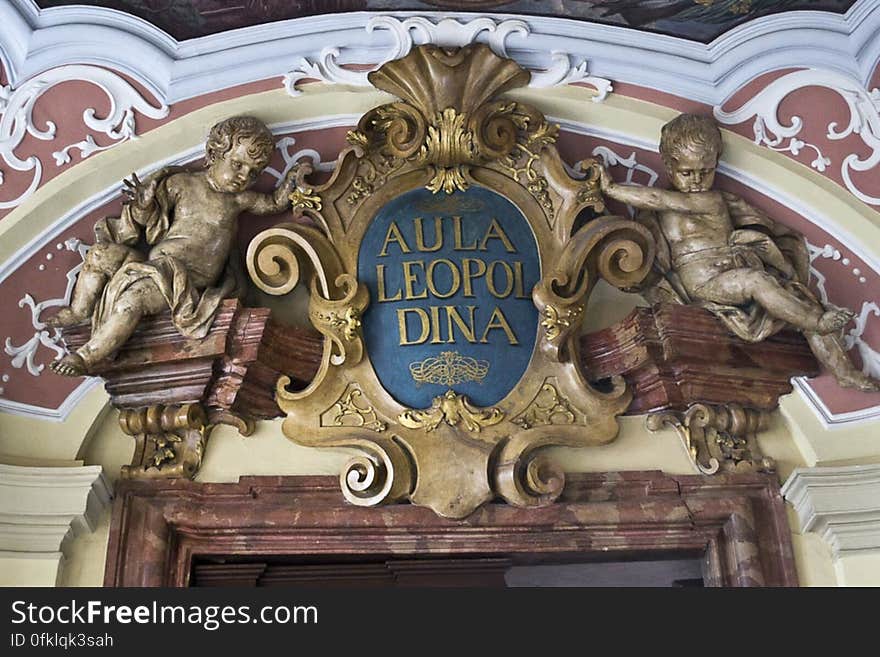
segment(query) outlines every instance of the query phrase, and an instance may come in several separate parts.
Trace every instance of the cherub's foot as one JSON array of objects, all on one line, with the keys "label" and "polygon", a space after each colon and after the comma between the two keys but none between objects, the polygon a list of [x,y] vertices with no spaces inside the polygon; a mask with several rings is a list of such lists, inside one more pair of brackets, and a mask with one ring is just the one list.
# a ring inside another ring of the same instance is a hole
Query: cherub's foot
[{"label": "cherub's foot", "polygon": [[53,316],[45,320],[45,324],[52,328],[61,328],[71,326],[79,323],[85,320],[87,318],[74,312],[72,308],[66,307],[60,310]]},{"label": "cherub's foot", "polygon": [[58,360],[51,363],[50,367],[55,373],[63,376],[76,377],[85,375],[87,370],[86,364],[82,357],[76,353],[71,353]]},{"label": "cherub's foot", "polygon": [[846,309],[836,308],[832,308],[823,313],[817,324],[817,328],[816,332],[823,336],[834,332],[840,329],[856,316],[854,313]]},{"label": "cherub's foot", "polygon": [[880,391],[880,382],[857,370],[853,369],[854,370],[843,375],[835,375],[835,379],[841,387],[857,389],[864,392],[875,392]]}]

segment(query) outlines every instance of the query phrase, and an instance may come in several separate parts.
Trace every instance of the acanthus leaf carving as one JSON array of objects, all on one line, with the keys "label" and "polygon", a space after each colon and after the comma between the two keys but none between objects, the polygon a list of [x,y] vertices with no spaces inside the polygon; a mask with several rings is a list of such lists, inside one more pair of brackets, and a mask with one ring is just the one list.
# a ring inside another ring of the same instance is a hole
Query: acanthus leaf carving
[{"label": "acanthus leaf carving", "polygon": [[398,419],[402,425],[408,428],[422,430],[429,432],[433,431],[443,422],[453,427],[460,425],[469,432],[478,433],[483,429],[499,423],[504,419],[504,413],[496,408],[481,409],[471,405],[467,398],[450,390],[435,399],[430,408],[425,410],[408,409],[399,415]]},{"label": "acanthus leaf carving", "polygon": [[674,429],[679,437],[690,461],[698,473],[709,475],[719,472],[772,472],[775,468],[774,462],[761,454],[756,437],[757,432],[766,427],[768,416],[766,412],[745,408],[736,404],[718,406],[696,403],[683,412],[663,411],[646,416],[646,426],[650,432],[656,432],[666,427]]}]

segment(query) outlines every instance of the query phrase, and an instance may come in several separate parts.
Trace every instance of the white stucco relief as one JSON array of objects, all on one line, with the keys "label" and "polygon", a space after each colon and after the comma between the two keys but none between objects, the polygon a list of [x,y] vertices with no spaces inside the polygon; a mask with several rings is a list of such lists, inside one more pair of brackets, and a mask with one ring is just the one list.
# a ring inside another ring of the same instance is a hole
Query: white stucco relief
[{"label": "white stucco relief", "polygon": [[772,82],[737,109],[729,112],[722,110],[720,106],[714,108],[715,119],[726,125],[737,125],[753,119],[754,142],[778,151],[789,152],[796,156],[805,147],[814,150],[817,156],[810,164],[815,169],[823,173],[833,162],[823,155],[819,148],[798,138],[804,127],[803,118],[794,115],[787,124],[779,116],[780,105],[789,95],[808,87],[820,87],[834,91],[843,99],[849,112],[849,120],[841,129],[836,121],[828,123],[825,137],[831,141],[838,141],[856,134],[871,153],[862,158],[855,152],[847,154],[840,164],[841,176],[848,190],[863,202],[872,205],[880,205],[880,199],[862,191],[852,179],[852,172],[865,172],[874,169],[880,162],[880,88],[868,89],[856,79],[835,71],[816,69],[808,69],[789,73]]},{"label": "white stucco relief", "polygon": [[84,244],[79,239],[71,238],[64,243],[66,250],[78,252],[81,261],[65,274],[67,280],[64,296],[37,302],[30,293],[26,293],[18,302],[19,308],[30,307],[30,320],[35,332],[32,338],[20,346],[13,345],[10,337],[5,338],[4,352],[11,357],[11,367],[19,369],[25,367],[32,376],[39,376],[45,368],[45,364],[36,362],[37,353],[41,345],[54,351],[57,357],[63,356],[66,352],[62,342],[61,332],[56,328],[50,332],[45,323],[40,320],[42,312],[49,308],[69,305],[77,275],[82,268],[89,246]]},{"label": "white stucco relief", "polygon": [[[435,24],[430,18],[419,16],[410,17],[402,20],[392,16],[375,16],[368,21],[365,27],[368,34],[384,29],[393,37],[389,50],[368,70],[350,70],[341,66],[342,49],[336,46],[325,47],[316,59],[302,58],[296,67],[284,76],[284,86],[292,97],[301,93],[296,85],[305,78],[317,79],[324,82],[369,87],[368,74],[386,62],[404,57],[417,45],[431,44],[446,47],[461,47],[483,40],[499,56],[517,58],[508,51],[507,40],[512,37],[527,40],[531,32],[529,25],[525,20],[499,20],[483,17],[463,22],[450,18],[439,19]],[[538,88],[577,83],[592,85],[597,91],[594,101],[603,101],[612,90],[612,81],[590,75],[585,60],[575,65],[567,53],[554,49],[538,69],[533,65],[529,86]],[[363,65],[369,62],[348,60]]]},{"label": "white stucco relief", "polygon": [[[81,159],[127,140],[136,138],[135,111],[156,120],[166,117],[170,109],[164,104],[153,106],[130,84],[118,75],[106,69],[85,65],[70,65],[56,68],[37,75],[14,88],[10,85],[0,87],[0,156],[9,168],[22,172],[33,172],[31,182],[23,192],[14,198],[0,199],[0,209],[10,209],[19,205],[41,185],[44,164],[36,155],[20,155],[16,152],[27,134],[42,141],[52,141],[56,138],[57,124],[49,119],[44,127],[38,126],[33,117],[34,107],[44,94],[57,85],[75,80],[88,82],[99,88],[110,100],[110,110],[105,117],[99,117],[94,107],[87,107],[82,114],[83,122],[88,130],[104,134],[114,142],[100,147],[90,133],[81,141],[64,146],[53,154],[56,167],[71,163],[71,151],[78,150]],[[74,115],[70,107],[55,108],[59,119]],[[0,191],[5,183],[0,171]]]}]

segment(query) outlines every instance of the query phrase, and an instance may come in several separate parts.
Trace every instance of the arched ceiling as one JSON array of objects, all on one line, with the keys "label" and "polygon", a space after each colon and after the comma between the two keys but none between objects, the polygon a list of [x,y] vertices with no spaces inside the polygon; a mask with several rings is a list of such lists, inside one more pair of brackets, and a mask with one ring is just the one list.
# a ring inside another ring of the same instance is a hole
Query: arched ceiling
[{"label": "arched ceiling", "polygon": [[76,5],[99,6],[126,12],[149,22],[179,41],[234,29],[307,16],[357,11],[415,11],[438,10],[484,12],[567,18],[640,29],[707,43],[740,24],[767,15],[804,10],[843,13],[854,4],[853,0],[450,0],[148,0],[35,0],[40,8]]}]

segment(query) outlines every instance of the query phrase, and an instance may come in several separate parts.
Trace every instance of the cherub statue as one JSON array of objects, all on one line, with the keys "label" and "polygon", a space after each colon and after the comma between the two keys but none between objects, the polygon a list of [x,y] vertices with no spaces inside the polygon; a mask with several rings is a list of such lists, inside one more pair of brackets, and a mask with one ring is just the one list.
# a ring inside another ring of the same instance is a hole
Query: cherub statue
[{"label": "cherub statue", "polygon": [[[46,323],[61,328],[92,318],[92,335],[85,345],[50,365],[57,374],[76,377],[90,372],[96,364],[109,358],[128,340],[143,316],[157,314],[170,309],[175,327],[187,338],[202,338],[207,334],[221,301],[243,289],[243,279],[237,271],[237,255],[233,252],[239,214],[246,211],[262,215],[278,213],[288,208],[299,172],[295,166],[272,195],[250,190],[274,152],[274,139],[265,125],[254,117],[241,116],[223,120],[212,127],[206,145],[206,165],[200,171],[171,166],[158,171],[142,182],[136,175],[124,181],[128,198],[120,217],[100,219],[95,228],[97,243],[89,250],[69,303]],[[134,247],[143,232],[150,249],[146,257]]]},{"label": "cherub statue", "polygon": [[871,392],[880,389],[878,382],[855,368],[844,349],[842,328],[854,315],[849,310],[823,305],[807,287],[809,260],[804,239],[733,194],[711,189],[722,148],[721,134],[713,118],[684,113],[662,127],[660,150],[673,189],[667,190],[614,183],[606,169],[600,167],[600,186],[605,195],[641,210],[637,218],[652,230],[658,247],[653,276],[641,291],[649,301],[700,305],[715,314],[735,335],[749,342],[759,342],[789,325],[802,332],[818,360],[832,373],[840,385]]}]

